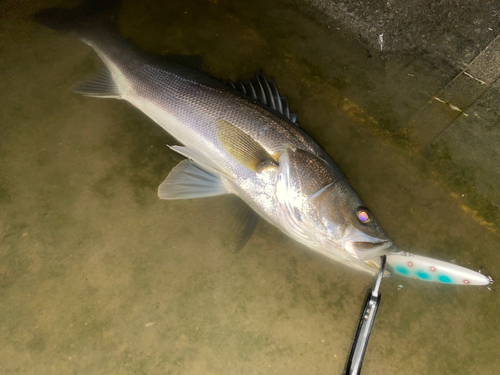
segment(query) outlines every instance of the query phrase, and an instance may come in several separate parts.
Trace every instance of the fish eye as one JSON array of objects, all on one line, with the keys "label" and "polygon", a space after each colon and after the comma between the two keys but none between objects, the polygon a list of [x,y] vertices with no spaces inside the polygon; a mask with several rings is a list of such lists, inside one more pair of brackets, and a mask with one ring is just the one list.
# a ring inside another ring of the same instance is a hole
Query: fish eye
[{"label": "fish eye", "polygon": [[371,215],[369,211],[365,209],[359,209],[357,212],[357,216],[359,221],[364,224],[365,224],[371,221]]}]

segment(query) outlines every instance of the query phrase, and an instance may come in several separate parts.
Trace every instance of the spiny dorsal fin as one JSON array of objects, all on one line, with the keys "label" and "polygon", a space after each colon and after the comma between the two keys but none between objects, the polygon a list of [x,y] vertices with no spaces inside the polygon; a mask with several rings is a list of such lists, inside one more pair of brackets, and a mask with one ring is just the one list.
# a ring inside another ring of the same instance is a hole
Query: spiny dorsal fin
[{"label": "spiny dorsal fin", "polygon": [[227,152],[233,156],[237,161],[246,167],[258,173],[259,173],[268,168],[274,168],[277,166],[276,162],[260,144],[247,134],[233,124],[225,120],[222,119],[217,121],[216,125],[217,129],[217,138]]},{"label": "spiny dorsal fin", "polygon": [[164,58],[168,61],[173,62],[199,71],[204,72],[203,64],[202,61],[202,57],[199,55],[181,55],[170,54],[162,56]]},{"label": "spiny dorsal fin", "polygon": [[232,88],[258,101],[284,116],[297,124],[297,113],[290,113],[288,99],[286,96],[280,96],[277,86],[273,77],[267,80],[264,73],[262,70],[253,77],[253,78],[245,82],[234,82],[223,80],[223,83]]}]

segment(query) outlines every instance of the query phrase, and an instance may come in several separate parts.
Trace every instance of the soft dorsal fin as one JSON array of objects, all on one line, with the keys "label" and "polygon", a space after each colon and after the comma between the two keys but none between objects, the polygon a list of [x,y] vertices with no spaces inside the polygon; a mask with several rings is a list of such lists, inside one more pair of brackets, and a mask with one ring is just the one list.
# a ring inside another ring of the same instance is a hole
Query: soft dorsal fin
[{"label": "soft dorsal fin", "polygon": [[262,70],[253,77],[253,78],[245,82],[235,82],[223,80],[223,83],[232,88],[248,96],[253,99],[258,101],[289,119],[293,122],[297,124],[297,113],[290,113],[288,99],[286,96],[280,96],[277,86],[273,77],[267,80],[264,73]]},{"label": "soft dorsal fin", "polygon": [[161,57],[170,62],[173,62],[199,71],[204,72],[204,69],[202,61],[202,57],[199,55],[184,55],[168,54]]}]

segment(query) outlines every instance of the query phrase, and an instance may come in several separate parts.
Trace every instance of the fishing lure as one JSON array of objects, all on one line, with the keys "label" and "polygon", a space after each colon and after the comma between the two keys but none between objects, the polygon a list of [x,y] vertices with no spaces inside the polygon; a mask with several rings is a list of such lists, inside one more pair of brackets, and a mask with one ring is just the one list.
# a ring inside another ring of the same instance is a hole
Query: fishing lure
[{"label": "fishing lure", "polygon": [[467,285],[486,285],[493,284],[493,280],[490,276],[447,262],[423,256],[417,255],[407,252],[394,252],[387,255],[387,266],[396,274],[425,281],[432,281],[446,284]]}]

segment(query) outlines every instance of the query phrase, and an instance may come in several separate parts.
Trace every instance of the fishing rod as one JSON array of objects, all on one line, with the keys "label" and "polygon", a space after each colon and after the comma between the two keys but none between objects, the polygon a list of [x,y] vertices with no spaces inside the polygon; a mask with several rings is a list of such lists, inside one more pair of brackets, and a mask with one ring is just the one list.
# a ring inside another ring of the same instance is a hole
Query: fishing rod
[{"label": "fishing rod", "polygon": [[369,290],[353,341],[347,363],[343,374],[348,375],[356,375],[360,374],[361,369],[368,342],[381,299],[381,294],[379,290],[383,275],[386,262],[386,254],[381,257],[381,262],[379,271],[374,280],[373,287]]}]

